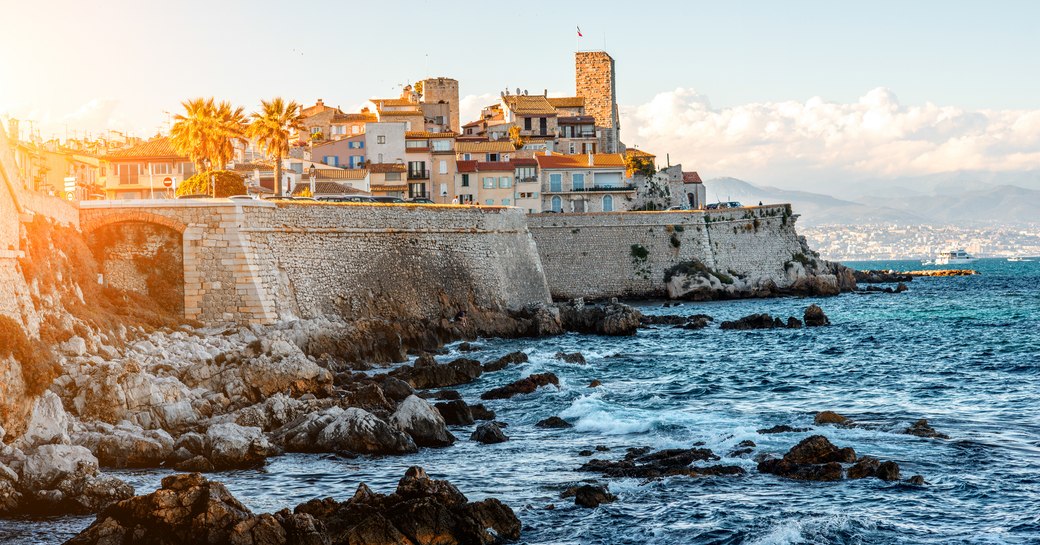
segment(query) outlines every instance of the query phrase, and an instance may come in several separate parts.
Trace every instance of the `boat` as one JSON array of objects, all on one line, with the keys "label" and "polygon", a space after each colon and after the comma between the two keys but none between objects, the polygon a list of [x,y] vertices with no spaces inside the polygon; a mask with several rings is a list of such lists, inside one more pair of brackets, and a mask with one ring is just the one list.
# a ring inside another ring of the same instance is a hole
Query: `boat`
[{"label": "boat", "polygon": [[935,264],[934,260],[924,260],[920,263],[922,263],[922,265],[933,265]]},{"label": "boat", "polygon": [[974,262],[977,259],[961,249],[942,252],[935,258],[935,265],[961,264]]},{"label": "boat", "polygon": [[1015,256],[1017,257],[1011,257],[1006,260],[1009,262],[1030,262],[1034,261],[1032,259],[1028,259]]}]

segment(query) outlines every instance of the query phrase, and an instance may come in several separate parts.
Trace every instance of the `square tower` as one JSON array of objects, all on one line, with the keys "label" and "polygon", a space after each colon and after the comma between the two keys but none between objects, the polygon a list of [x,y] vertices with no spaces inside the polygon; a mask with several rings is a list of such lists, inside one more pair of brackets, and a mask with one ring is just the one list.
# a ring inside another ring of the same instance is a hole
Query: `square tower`
[{"label": "square tower", "polygon": [[599,137],[599,148],[605,153],[619,153],[621,147],[619,135],[620,127],[616,94],[615,60],[605,51],[580,51],[575,54],[576,95],[585,99],[585,114],[593,116]]},{"label": "square tower", "polygon": [[422,80],[422,90],[421,103],[436,104],[440,103],[447,104],[448,116],[448,124],[453,132],[460,133],[459,100],[459,85],[457,80],[450,78],[439,77]]}]

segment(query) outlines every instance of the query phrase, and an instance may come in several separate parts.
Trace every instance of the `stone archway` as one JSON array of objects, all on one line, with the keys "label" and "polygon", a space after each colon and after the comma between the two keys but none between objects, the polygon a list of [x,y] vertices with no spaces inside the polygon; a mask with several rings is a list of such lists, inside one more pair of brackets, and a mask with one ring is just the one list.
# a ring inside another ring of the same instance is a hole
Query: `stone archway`
[{"label": "stone archway", "polygon": [[123,217],[115,216],[83,226],[87,241],[96,259],[101,276],[101,283],[107,287],[143,295],[152,300],[160,310],[184,317],[184,261],[183,224],[160,216],[153,218]]}]

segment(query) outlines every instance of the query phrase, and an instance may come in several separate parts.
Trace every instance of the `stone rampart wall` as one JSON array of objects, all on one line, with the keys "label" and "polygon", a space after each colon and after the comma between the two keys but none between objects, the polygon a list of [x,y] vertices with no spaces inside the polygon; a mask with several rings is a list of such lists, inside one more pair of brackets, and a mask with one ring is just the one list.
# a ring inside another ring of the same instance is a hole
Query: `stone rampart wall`
[{"label": "stone rampart wall", "polygon": [[769,277],[781,285],[785,280],[784,267],[802,248],[794,227],[795,219],[787,204],[729,210],[568,214],[542,214],[529,217],[529,228],[535,240],[553,297],[559,299],[582,297],[643,297],[664,295],[664,272],[673,265],[695,259],[720,272],[755,277]]}]

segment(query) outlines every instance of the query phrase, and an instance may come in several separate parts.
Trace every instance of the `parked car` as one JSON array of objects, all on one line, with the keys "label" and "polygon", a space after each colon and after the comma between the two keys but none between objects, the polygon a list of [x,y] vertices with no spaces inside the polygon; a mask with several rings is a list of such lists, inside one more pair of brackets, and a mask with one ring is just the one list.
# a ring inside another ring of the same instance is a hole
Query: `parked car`
[{"label": "parked car", "polygon": [[706,208],[710,210],[722,209],[737,208],[741,208],[743,207],[742,203],[735,201],[730,201],[728,202],[722,202],[707,204]]},{"label": "parked car", "polygon": [[227,198],[234,200],[257,200],[257,197],[250,195],[234,195]]},{"label": "parked car", "polygon": [[405,202],[420,204],[435,204],[435,202],[430,199],[426,198],[412,198]]},{"label": "parked car", "polygon": [[381,196],[373,196],[374,202],[385,203],[404,203],[405,201],[401,198],[397,197]]}]

